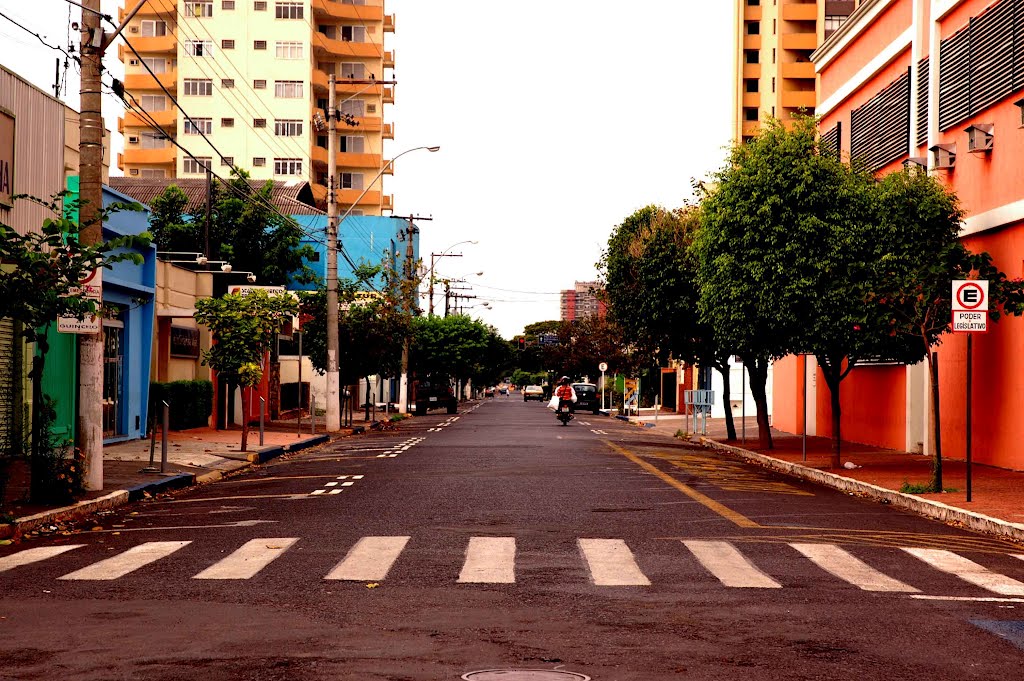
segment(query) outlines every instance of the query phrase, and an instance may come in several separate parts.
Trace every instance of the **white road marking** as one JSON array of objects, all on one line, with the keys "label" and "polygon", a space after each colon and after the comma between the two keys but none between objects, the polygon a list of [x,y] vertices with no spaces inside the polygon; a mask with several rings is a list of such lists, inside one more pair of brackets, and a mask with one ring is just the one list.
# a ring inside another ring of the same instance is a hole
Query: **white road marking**
[{"label": "white road marking", "polygon": [[471,537],[466,552],[464,564],[458,579],[458,583],[515,583],[515,564],[516,542],[513,537]]},{"label": "white road marking", "polygon": [[952,552],[945,550],[903,547],[904,551],[916,557],[941,571],[954,575],[965,581],[993,592],[1006,596],[1024,596],[1024,583],[991,571],[981,565]]},{"label": "white road marking", "polygon": [[599,429],[592,429],[591,432],[598,435],[606,435],[608,434],[604,431]]},{"label": "white road marking", "polygon": [[638,567],[630,550],[624,541],[615,539],[601,539],[579,538],[578,544],[589,566],[594,584],[600,586],[647,586],[651,583]]},{"label": "white road marking", "polygon": [[960,601],[969,602],[986,602],[1009,603],[1024,603],[1024,598],[977,597],[964,597],[948,596],[926,595],[910,595],[909,598],[924,600],[949,601],[960,602]]},{"label": "white road marking", "polygon": [[[347,482],[342,482],[341,485],[342,487],[346,487],[354,485],[354,481],[345,481]],[[328,483],[331,485],[335,485],[338,483]]]},{"label": "white road marking", "polygon": [[782,588],[780,584],[763,572],[747,559],[730,543],[722,541],[705,541],[693,540],[683,542],[700,563],[725,586],[741,588]]},{"label": "white road marking", "polygon": [[[334,481],[335,482],[331,482],[325,483],[326,488],[327,487],[333,487],[338,485],[338,482]],[[353,484],[351,483],[346,483],[349,484]]]},{"label": "white road marking", "polygon": [[257,538],[247,542],[228,556],[195,575],[192,579],[209,579],[216,580],[239,579],[248,579],[254,576],[271,562],[282,555],[289,548],[298,541],[298,538]]},{"label": "white road marking", "polygon": [[879,592],[898,592],[915,593],[919,590],[884,574],[869,566],[856,557],[839,547],[831,544],[791,543],[790,545],[817,565],[835,576],[863,590]]},{"label": "white road marking", "polygon": [[590,422],[586,422],[580,421],[581,425],[588,426],[592,425],[591,424]]},{"label": "white road marking", "polygon": [[335,495],[339,494],[344,490],[342,489],[333,489],[328,492],[329,495]]},{"label": "white road marking", "polygon": [[327,490],[323,489],[318,489],[313,491],[309,494],[314,495],[318,495],[325,494]]},{"label": "white road marking", "polygon": [[191,543],[190,541],[169,541],[165,542],[149,542],[138,545],[122,553],[60,577],[61,580],[88,580],[92,581],[117,579],[173,553]]},{"label": "white road marking", "polygon": [[374,581],[383,580],[411,537],[407,536],[381,536],[377,537],[363,537],[355,544],[343,560],[331,570],[324,579],[358,581]]},{"label": "white road marking", "polygon": [[72,545],[41,547],[27,549],[11,555],[0,558],[0,572],[2,572],[18,567],[47,559],[84,546],[82,543],[76,545]]}]

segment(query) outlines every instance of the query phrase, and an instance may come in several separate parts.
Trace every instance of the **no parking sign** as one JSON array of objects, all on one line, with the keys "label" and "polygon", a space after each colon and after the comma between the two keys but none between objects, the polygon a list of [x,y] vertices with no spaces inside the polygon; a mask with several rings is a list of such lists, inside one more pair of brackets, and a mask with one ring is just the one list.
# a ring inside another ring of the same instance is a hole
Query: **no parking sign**
[{"label": "no parking sign", "polygon": [[952,285],[952,331],[958,333],[987,332],[988,294],[989,281],[985,280],[953,280]]}]

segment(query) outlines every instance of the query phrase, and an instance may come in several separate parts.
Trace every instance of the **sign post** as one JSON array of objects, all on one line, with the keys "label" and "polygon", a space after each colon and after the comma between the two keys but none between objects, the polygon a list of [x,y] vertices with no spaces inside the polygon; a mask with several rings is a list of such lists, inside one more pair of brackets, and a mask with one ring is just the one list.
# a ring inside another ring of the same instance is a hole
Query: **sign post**
[{"label": "sign post", "polygon": [[607,363],[602,361],[598,367],[601,372],[602,380],[601,378],[602,397],[601,406],[603,410],[605,407],[605,396],[606,392],[605,373],[608,367]]},{"label": "sign post", "polygon": [[987,332],[988,302],[988,292],[989,282],[985,280],[953,280],[952,285],[952,329],[954,333],[967,333],[966,372],[966,502],[972,502],[972,389],[973,369],[972,365],[973,343],[973,333]]}]

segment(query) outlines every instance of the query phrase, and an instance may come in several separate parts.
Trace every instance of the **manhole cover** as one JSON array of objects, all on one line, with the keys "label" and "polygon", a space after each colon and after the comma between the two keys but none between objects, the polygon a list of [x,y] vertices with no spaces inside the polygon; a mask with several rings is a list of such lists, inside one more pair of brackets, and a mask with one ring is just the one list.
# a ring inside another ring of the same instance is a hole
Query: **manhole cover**
[{"label": "manhole cover", "polygon": [[585,675],[566,671],[529,669],[506,669],[502,670],[483,670],[466,673],[461,678],[467,681],[590,681],[590,677]]}]

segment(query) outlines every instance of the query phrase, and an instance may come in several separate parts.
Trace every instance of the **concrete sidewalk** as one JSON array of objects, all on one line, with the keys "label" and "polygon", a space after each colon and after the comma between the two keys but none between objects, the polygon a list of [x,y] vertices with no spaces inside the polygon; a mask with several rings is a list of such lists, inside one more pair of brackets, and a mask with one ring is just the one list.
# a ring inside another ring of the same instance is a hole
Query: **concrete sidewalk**
[{"label": "concrete sidewalk", "polygon": [[[773,470],[828,486],[849,493],[861,495],[950,523],[960,524],[981,531],[1024,542],[1024,472],[974,464],[972,468],[972,501],[966,501],[966,463],[962,460],[943,458],[943,493],[918,494],[901,492],[905,485],[927,485],[931,479],[932,457],[843,441],[840,448],[843,468],[831,469],[831,438],[807,437],[806,444],[801,436],[772,429],[774,447],[768,451],[759,448],[756,418],[749,415],[746,420],[746,440],[742,440],[743,422],[735,418],[737,441],[727,441],[724,418],[708,419],[707,435],[698,439],[705,445],[725,451]],[[677,415],[660,415],[656,425],[652,416],[643,415],[629,421],[665,436],[674,437],[678,431],[688,432],[685,418]],[[848,461],[854,468],[845,467]]]}]

